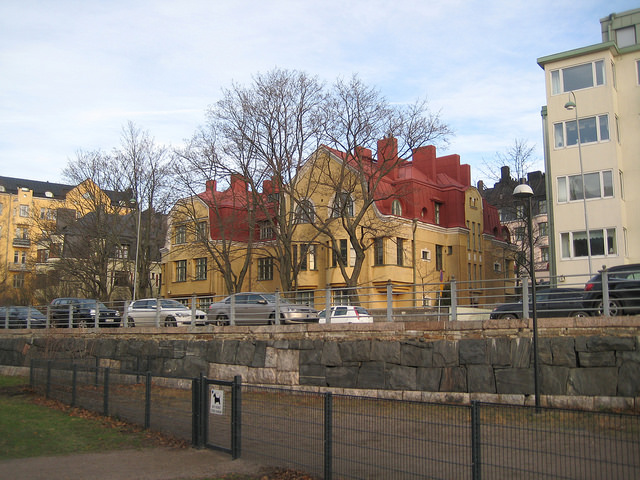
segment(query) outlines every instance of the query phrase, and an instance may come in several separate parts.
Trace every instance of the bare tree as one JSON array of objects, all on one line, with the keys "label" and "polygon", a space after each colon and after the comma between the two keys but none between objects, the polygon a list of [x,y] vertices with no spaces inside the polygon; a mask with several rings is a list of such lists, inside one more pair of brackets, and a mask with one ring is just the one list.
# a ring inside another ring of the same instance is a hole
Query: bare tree
[{"label": "bare tree", "polygon": [[536,161],[532,158],[534,153],[535,145],[530,146],[526,140],[515,138],[512,146],[507,149],[504,153],[497,152],[492,160],[483,160],[480,170],[481,174],[487,179],[497,182],[501,180],[501,168],[505,166],[509,167],[511,174],[518,180],[526,177],[527,172],[532,171]]},{"label": "bare tree", "polygon": [[[348,289],[356,287],[364,264],[366,250],[372,247],[375,237],[385,236],[385,225],[372,213],[377,202],[402,193],[383,188],[383,183],[392,170],[398,167],[415,149],[428,144],[444,144],[451,133],[450,128],[440,120],[439,114],[430,112],[425,100],[406,106],[392,105],[375,89],[364,84],[356,75],[347,81],[341,79],[336,82],[326,102],[322,122],[326,127],[324,133],[330,147],[344,154],[337,170],[328,164],[319,163],[316,167],[325,172],[331,171],[330,175],[316,175],[317,181],[330,191],[334,199],[328,217],[313,224],[323,235],[330,239],[329,244]],[[345,255],[339,240],[345,233],[356,257],[352,261],[349,255]],[[325,161],[334,161],[325,156]],[[336,223],[342,228],[336,229]]]}]

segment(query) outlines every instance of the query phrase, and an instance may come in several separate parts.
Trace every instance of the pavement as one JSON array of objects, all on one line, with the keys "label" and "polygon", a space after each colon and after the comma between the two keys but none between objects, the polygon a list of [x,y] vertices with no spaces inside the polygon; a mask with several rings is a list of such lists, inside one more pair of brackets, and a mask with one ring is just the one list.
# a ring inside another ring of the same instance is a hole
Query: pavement
[{"label": "pavement", "polygon": [[4,460],[0,462],[0,480],[181,480],[213,478],[231,474],[260,475],[261,465],[242,459],[232,460],[229,454],[207,449],[162,447],[139,450],[126,450],[57,456]]}]

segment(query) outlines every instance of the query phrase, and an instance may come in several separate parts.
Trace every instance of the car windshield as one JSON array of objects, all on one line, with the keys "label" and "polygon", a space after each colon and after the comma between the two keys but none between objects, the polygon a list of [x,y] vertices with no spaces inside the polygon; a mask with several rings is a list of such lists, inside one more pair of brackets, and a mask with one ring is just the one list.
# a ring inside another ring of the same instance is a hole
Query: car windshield
[{"label": "car windshield", "polygon": [[166,299],[162,299],[160,304],[161,308],[174,309],[186,309],[188,308],[176,300]]},{"label": "car windshield", "polygon": [[[81,306],[88,308],[95,308],[96,304],[96,300],[84,299],[82,300],[78,300],[77,303],[80,307]],[[108,308],[101,302],[97,302],[97,306],[98,305],[100,310],[108,310]]]},{"label": "car windshield", "polygon": [[41,318],[39,317],[44,317],[44,316],[41,312],[36,309],[32,307],[16,307],[16,310],[20,313],[25,315],[29,315],[35,318],[36,317]]}]

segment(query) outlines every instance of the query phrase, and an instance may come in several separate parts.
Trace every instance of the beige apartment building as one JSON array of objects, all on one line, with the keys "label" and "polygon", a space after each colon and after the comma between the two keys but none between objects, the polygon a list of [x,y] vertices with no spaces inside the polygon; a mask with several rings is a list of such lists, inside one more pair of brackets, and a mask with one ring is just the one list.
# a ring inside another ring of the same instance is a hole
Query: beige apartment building
[{"label": "beige apartment building", "polygon": [[640,17],[640,8],[611,15],[601,19],[602,42],[538,58],[538,64],[544,69],[547,105],[542,109],[544,132],[546,173],[548,184],[552,270],[562,280],[578,282],[606,266],[640,262],[640,178]]}]

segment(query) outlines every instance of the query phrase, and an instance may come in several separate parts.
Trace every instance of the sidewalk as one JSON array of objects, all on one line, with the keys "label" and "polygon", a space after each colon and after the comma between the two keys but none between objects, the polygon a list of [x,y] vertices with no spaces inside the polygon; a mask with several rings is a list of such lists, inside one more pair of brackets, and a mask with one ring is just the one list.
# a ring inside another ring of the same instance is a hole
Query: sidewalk
[{"label": "sidewalk", "polygon": [[128,450],[60,456],[27,458],[0,461],[0,480],[181,480],[211,478],[233,473],[258,476],[261,466],[242,459],[232,460],[230,455],[212,450],[199,450],[191,448],[153,448],[140,450]]}]

